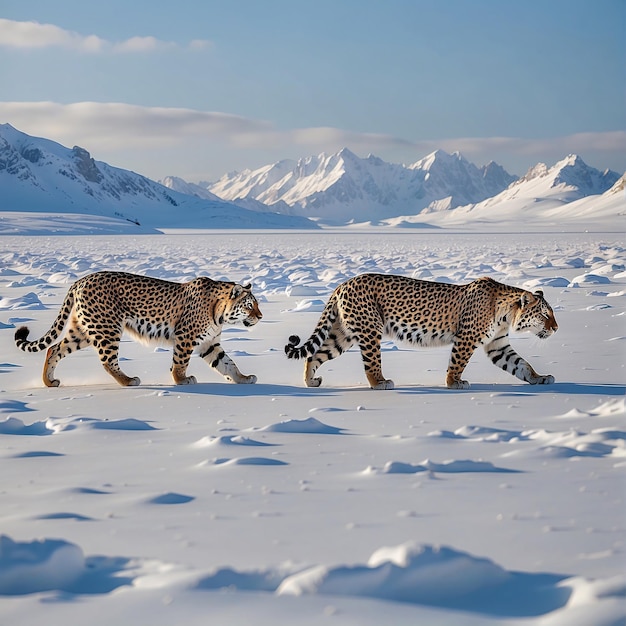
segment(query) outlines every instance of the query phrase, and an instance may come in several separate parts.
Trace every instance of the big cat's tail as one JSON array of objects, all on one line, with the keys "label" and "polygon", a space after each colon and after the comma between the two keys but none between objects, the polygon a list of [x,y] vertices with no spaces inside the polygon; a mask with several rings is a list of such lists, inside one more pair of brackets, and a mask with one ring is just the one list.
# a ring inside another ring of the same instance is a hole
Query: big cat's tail
[{"label": "big cat's tail", "polygon": [[314,331],[307,341],[300,346],[300,337],[296,335],[291,335],[284,349],[288,358],[293,359],[301,359],[316,354],[319,349],[325,342],[338,315],[336,304],[336,296],[333,294],[326,306]]},{"label": "big cat's tail", "polygon": [[70,288],[57,317],[51,328],[39,339],[32,341],[28,340],[29,331],[28,327],[24,326],[20,327],[15,333],[14,337],[17,347],[22,350],[28,352],[37,352],[48,349],[60,336],[71,313],[74,303],[74,288]]},{"label": "big cat's tail", "polygon": [[288,340],[289,342],[285,347],[285,352],[288,358],[299,359],[306,357],[309,354],[307,350],[307,344],[300,346],[297,345],[300,343],[300,337],[296,335],[291,335]]}]

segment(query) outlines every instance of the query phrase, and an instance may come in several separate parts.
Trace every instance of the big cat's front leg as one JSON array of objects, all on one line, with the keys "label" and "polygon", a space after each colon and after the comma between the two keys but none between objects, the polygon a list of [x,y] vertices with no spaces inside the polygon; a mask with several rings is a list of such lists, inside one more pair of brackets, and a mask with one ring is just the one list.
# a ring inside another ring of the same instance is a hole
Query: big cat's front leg
[{"label": "big cat's front leg", "polygon": [[242,374],[234,362],[225,352],[219,343],[213,343],[206,347],[200,354],[201,358],[222,375],[226,380],[241,384],[254,384],[257,380],[256,375],[246,375]]}]

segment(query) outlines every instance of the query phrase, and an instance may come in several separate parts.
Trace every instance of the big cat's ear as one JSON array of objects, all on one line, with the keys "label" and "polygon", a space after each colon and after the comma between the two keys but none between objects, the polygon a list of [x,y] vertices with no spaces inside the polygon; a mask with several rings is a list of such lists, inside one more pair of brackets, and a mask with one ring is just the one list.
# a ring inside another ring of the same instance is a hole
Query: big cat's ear
[{"label": "big cat's ear", "polygon": [[534,295],[529,292],[525,292],[521,295],[520,300],[520,304],[522,309],[526,308],[528,305],[535,302],[536,298]]},{"label": "big cat's ear", "polygon": [[544,296],[544,294],[542,290],[536,290],[535,292],[535,296],[537,296],[539,298],[543,298]]},{"label": "big cat's ear", "polygon": [[249,291],[251,290],[251,283],[247,283],[247,284],[243,286],[244,290]]},{"label": "big cat's ear", "polygon": [[232,289],[231,293],[230,295],[231,299],[235,299],[239,297],[243,292],[245,288],[245,287],[242,286],[238,284],[236,284]]}]

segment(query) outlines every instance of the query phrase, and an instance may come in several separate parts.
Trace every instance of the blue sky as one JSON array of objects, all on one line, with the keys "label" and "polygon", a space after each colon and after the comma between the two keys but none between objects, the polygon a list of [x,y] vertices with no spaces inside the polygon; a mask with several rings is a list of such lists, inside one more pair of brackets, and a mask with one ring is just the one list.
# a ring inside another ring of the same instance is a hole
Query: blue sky
[{"label": "blue sky", "polygon": [[0,119],[24,132],[87,148],[95,158],[156,178],[174,174],[191,181],[214,180],[227,171],[258,167],[278,160],[335,151],[346,146],[362,157],[372,153],[388,161],[412,163],[437,148],[459,152],[479,165],[494,160],[518,175],[540,160],[552,164],[573,151],[594,167],[626,171],[626,45],[622,39],[626,22],[625,0],[384,0],[330,0],[144,1],[4,0],[0,6]]}]

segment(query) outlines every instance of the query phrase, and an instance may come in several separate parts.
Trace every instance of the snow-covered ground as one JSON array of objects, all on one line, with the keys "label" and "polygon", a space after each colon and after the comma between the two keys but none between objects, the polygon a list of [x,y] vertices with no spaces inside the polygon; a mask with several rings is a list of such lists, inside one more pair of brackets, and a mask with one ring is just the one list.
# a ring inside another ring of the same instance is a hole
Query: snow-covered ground
[{"label": "snow-covered ground", "polygon": [[[169,233],[161,236],[0,236],[0,624],[23,626],[35,624],[204,625],[479,625],[501,624],[595,626],[621,625],[626,617],[626,419],[624,402],[626,326],[626,250],[620,233],[594,234],[453,234],[443,230],[389,230],[383,231]],[[423,278],[465,282],[484,274],[514,285],[543,289],[557,316],[559,332],[546,341],[522,334],[512,344],[540,372],[556,376],[552,386],[530,387],[496,368],[479,352],[466,369],[469,391],[448,391],[444,385],[448,349],[418,350],[385,342],[383,371],[397,383],[394,391],[370,391],[355,350],[322,367],[323,387],[303,388],[301,363],[287,360],[282,349],[290,333],[308,336],[329,293],[340,281],[364,271],[390,272]],[[41,383],[42,354],[21,353],[12,342],[16,325],[29,324],[33,337],[47,331],[71,281],[100,269],[124,270],[179,281],[198,275],[252,282],[265,318],[252,329],[227,327],[222,343],[244,372],[258,375],[257,385],[229,385],[195,356],[190,369],[200,382],[190,387],[173,387],[169,375],[170,350],[123,342],[122,368],[143,380],[140,387],[121,388],[106,374],[90,349],[70,356],[56,370],[63,386],[50,390]]]}]

